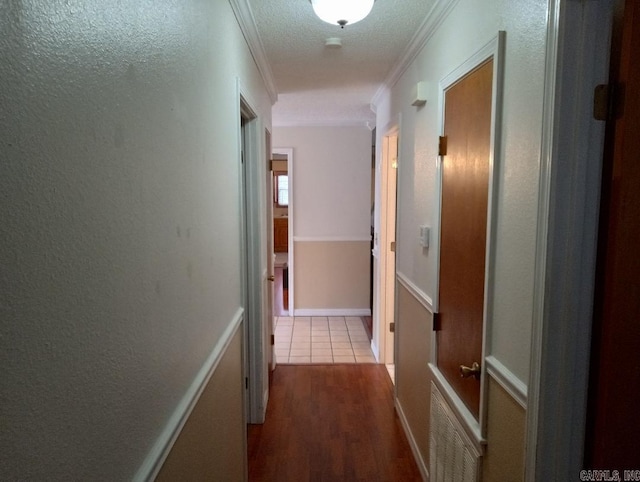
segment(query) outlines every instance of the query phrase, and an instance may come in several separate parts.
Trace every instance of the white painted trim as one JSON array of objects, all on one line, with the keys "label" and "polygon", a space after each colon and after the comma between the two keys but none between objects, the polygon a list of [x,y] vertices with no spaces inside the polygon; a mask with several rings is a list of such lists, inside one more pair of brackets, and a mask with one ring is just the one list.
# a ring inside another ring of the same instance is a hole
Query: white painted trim
[{"label": "white painted trim", "polygon": [[[494,299],[495,271],[497,226],[499,199],[497,186],[499,185],[500,159],[502,133],[503,89],[506,31],[499,31],[497,36],[485,47],[493,55],[492,100],[488,197],[487,228],[486,239],[484,301],[482,351],[483,358],[491,352],[491,334],[493,317]],[[487,422],[488,400],[487,378],[483,376],[481,380],[480,417],[481,432],[486,436]]]},{"label": "white painted trim", "polygon": [[556,82],[558,63],[560,8],[560,0],[550,0],[547,21],[544,90],[543,102],[539,184],[538,191],[536,253],[534,272],[534,287],[533,294],[529,391],[529,409],[527,413],[526,427],[525,482],[536,482],[536,465],[539,424],[542,360],[543,329],[545,318],[545,283],[547,254],[547,240],[549,228],[549,209],[551,185],[551,161],[553,154],[554,113],[556,100]]},{"label": "white painted trim", "polygon": [[540,161],[540,169],[538,193],[536,255],[534,273],[534,285],[532,315],[530,375],[529,384],[529,407],[526,424],[525,481],[536,482],[537,446],[538,442],[541,383],[543,330],[545,318],[545,285],[547,254],[547,240],[549,228],[549,210],[551,186],[551,161],[553,154],[554,113],[556,100],[556,84],[558,63],[560,9],[560,0],[550,0],[547,22],[545,70]]},{"label": "white painted trim", "polygon": [[421,454],[414,436],[412,432],[404,411],[400,401],[396,396],[395,403],[396,411],[400,420],[403,429],[407,438],[416,462],[420,471],[423,480],[427,481],[430,480],[429,472],[424,459]]},{"label": "white painted trim", "polygon": [[288,288],[289,294],[288,296],[289,306],[284,308],[290,313],[293,313],[295,302],[294,263],[295,255],[294,257],[295,248],[293,240],[294,227],[295,185],[293,148],[287,147],[276,147],[272,148],[272,154],[287,155],[287,173],[289,181],[290,190],[289,195],[288,218],[288,257],[287,261],[288,275]]},{"label": "white painted trim", "polygon": [[435,364],[429,363],[429,367],[433,377],[433,382],[446,400],[459,423],[466,433],[476,449],[480,454],[484,454],[484,448],[486,444],[486,440],[483,435],[480,424],[466,406]]},{"label": "white painted trim", "polygon": [[425,293],[416,285],[405,275],[401,272],[397,270],[396,274],[398,282],[428,311],[432,314],[434,313],[433,308],[433,303],[431,298]]},{"label": "white painted trim", "polygon": [[341,316],[348,317],[371,316],[371,311],[369,308],[355,309],[331,309],[327,308],[325,309],[298,309],[294,310],[294,316],[319,317],[326,317],[333,316],[337,317]]},{"label": "white painted trim", "polygon": [[486,372],[524,409],[527,410],[527,385],[523,382],[512,372],[494,356],[489,356],[485,358]]},{"label": "white painted trim", "polygon": [[[434,286],[434,297],[432,301],[434,313],[439,313],[439,291],[440,269],[440,249],[441,233],[442,189],[443,176],[442,159],[439,155],[436,160],[436,172],[435,176],[436,180],[435,198],[434,203],[435,213],[434,217],[433,228],[430,234],[430,246],[429,250],[433,250],[435,254],[434,269],[435,273]],[[435,337],[433,337],[432,344],[432,353],[435,357]],[[440,133],[444,128],[444,123],[441,119]],[[443,99],[440,100],[441,112],[443,112]]]},{"label": "white painted trim", "polygon": [[[376,344],[374,339],[372,337],[372,339],[370,344],[372,352],[378,363],[380,363],[380,351],[377,344]],[[394,394],[395,392],[395,383],[394,385]]]},{"label": "white painted trim", "polygon": [[525,464],[525,481],[530,482],[541,480],[570,480],[583,468],[583,452],[586,424],[591,326],[594,291],[602,150],[605,123],[592,119],[591,105],[594,85],[608,81],[611,23],[616,2],[575,2],[564,0],[550,0],[548,13],[540,166],[531,345],[531,352]]},{"label": "white painted trim", "polygon": [[[486,357],[490,349],[491,324],[493,315],[493,295],[495,260],[495,236],[498,202],[498,194],[497,190],[500,159],[499,160],[502,125],[502,99],[503,91],[505,31],[499,31],[497,35],[441,80],[439,84],[439,128],[441,135],[444,135],[445,119],[445,94],[446,90],[488,60],[493,58],[492,101],[488,189],[487,222],[485,262],[484,298],[482,337],[482,358]],[[435,253],[436,251],[436,272],[434,309],[439,312],[440,250],[442,191],[442,159],[440,155],[437,162],[436,219]],[[481,431],[480,438],[485,436],[486,426],[487,394],[486,377],[482,377],[480,383],[479,427]],[[437,337],[432,338],[432,361],[435,367],[437,359]]]},{"label": "white painted trim", "polygon": [[365,236],[294,236],[293,239],[294,242],[362,242],[371,243],[371,235]]},{"label": "white painted trim", "polygon": [[229,0],[229,3],[234,13],[241,31],[245,39],[257,67],[265,84],[265,87],[273,105],[278,99],[278,95],[272,71],[260,36],[256,26],[255,19],[248,0]]},{"label": "white painted trim", "polygon": [[[505,31],[499,31],[498,34],[489,41],[465,61],[448,74],[439,82],[440,104],[441,108],[444,108],[444,91],[486,61],[494,56],[494,65],[499,63],[503,48],[506,36]],[[443,133],[444,125],[444,118],[441,118],[440,132]],[[499,80],[494,78],[494,88],[496,80]],[[495,62],[496,58],[499,62]],[[500,76],[502,71],[499,71]]]},{"label": "white painted trim", "polygon": [[[244,103],[241,93],[243,89],[241,84],[241,80],[238,76],[236,79],[236,106],[237,106],[235,122],[237,137],[237,157],[236,161],[238,178],[238,191],[240,194],[239,204],[240,220],[240,242],[241,246],[240,255],[241,295],[241,305],[246,306],[248,283],[247,278],[247,260],[246,203],[244,194],[246,190],[245,181],[244,168],[241,161],[243,146],[243,130],[241,125],[243,115],[248,115],[255,116],[253,112],[242,112],[249,109]],[[250,328],[245,321],[243,333],[243,376],[248,376],[249,372],[251,344],[250,341]],[[251,419],[252,402],[250,390],[244,390],[243,395],[244,414],[246,422]]]},{"label": "white painted trim", "polygon": [[394,65],[383,83],[372,98],[371,104],[377,106],[387,90],[393,87],[398,81],[402,75],[412,63],[442,23],[457,4],[459,0],[438,0],[427,15],[398,62]]},{"label": "white painted trim", "polygon": [[163,430],[132,480],[138,482],[155,480],[170,452],[208,383],[227,350],[238,330],[244,320],[244,308],[239,308],[215,345],[168,421]]},{"label": "white painted trim", "polygon": [[[374,228],[375,237],[374,250],[375,267],[377,275],[374,280],[373,301],[373,327],[372,340],[375,340],[378,349],[379,361],[383,363],[393,363],[397,347],[399,324],[395,333],[390,331],[390,323],[395,321],[397,317],[396,275],[394,261],[394,273],[388,273],[387,266],[390,254],[388,250],[389,241],[388,236],[388,177],[391,170],[391,160],[389,154],[389,138],[394,137],[397,145],[396,160],[398,164],[396,173],[396,191],[401,170],[402,148],[403,144],[400,138],[401,134],[402,116],[400,112],[392,118],[382,130],[376,146]],[[388,305],[393,302],[393,320],[387,319]],[[397,217],[397,207],[400,202],[396,199],[394,216]],[[394,235],[397,246],[399,240]]]},{"label": "white painted trim", "polygon": [[[264,178],[264,155],[265,151],[263,129],[254,103],[244,88],[241,79],[237,78],[238,127],[242,116],[241,108],[252,116],[239,131],[239,151],[244,149],[244,162],[238,159],[241,187],[245,211],[241,217],[241,221],[243,252],[242,267],[243,303],[245,303],[247,361],[247,375],[249,379],[249,389],[247,399],[249,403],[247,418],[249,423],[263,423],[266,411],[264,392],[268,392],[268,373],[270,345],[265,335],[264,324],[267,316],[263,311],[264,281],[262,274],[266,261],[266,251],[264,231],[264,212],[262,208],[266,198]],[[245,134],[244,147],[242,143],[242,128]]]}]

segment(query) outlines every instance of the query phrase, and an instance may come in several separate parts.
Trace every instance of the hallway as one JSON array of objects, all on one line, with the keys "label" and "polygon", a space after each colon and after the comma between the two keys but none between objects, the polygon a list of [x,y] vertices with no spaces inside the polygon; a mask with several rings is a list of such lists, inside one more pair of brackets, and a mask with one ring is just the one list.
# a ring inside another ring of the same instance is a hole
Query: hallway
[{"label": "hallway", "polygon": [[250,425],[248,431],[249,480],[254,481],[368,481],[420,481],[421,477],[393,405],[392,385],[384,365],[364,364],[358,365],[310,366],[279,366],[274,373],[265,423],[261,425]]},{"label": "hallway", "polygon": [[[625,159],[636,160],[637,106],[628,103],[640,78],[639,0],[593,1],[545,0],[377,0],[367,18],[342,28],[322,20],[308,0],[0,1],[0,267],[0,420],[0,480],[235,481],[254,480],[419,480],[440,480],[449,465],[439,454],[460,454],[456,468],[472,474],[474,482],[574,480],[583,468],[640,469],[634,437],[638,429],[637,312],[639,265],[635,248],[638,197],[620,186],[640,184]],[[328,317],[291,330],[291,338],[276,344],[271,319],[272,268],[268,218],[285,215],[272,209],[271,152],[287,155],[287,294],[289,316]],[[487,208],[455,235],[443,237],[444,227],[476,202],[447,203],[448,172],[456,172],[463,157],[465,169],[489,169]],[[482,136],[475,117],[450,96],[481,68],[492,65],[492,77],[477,82],[486,95],[463,96],[466,104],[491,104],[490,154],[471,155],[458,133]],[[394,201],[385,172],[389,160],[395,172],[395,239],[387,236],[382,206]],[[465,280],[484,261],[474,297],[456,287],[446,304],[447,279]],[[348,318],[370,314],[373,327],[370,342],[350,327]],[[467,297],[474,300],[475,329],[469,338],[457,329],[467,324]],[[473,250],[462,248],[473,226],[487,238]],[[461,355],[452,349],[472,341],[481,351]],[[329,315],[345,315],[341,330],[331,326]],[[619,444],[632,453],[632,461],[619,462]],[[395,361],[393,386],[383,362]],[[625,404],[625,410],[607,409],[606,399]],[[474,122],[450,129],[452,117]],[[386,140],[397,137],[399,149],[384,149]],[[460,270],[445,270],[447,253]],[[623,292],[631,305],[608,298]],[[395,285],[393,309],[385,288]],[[461,396],[473,392],[472,408]]]}]

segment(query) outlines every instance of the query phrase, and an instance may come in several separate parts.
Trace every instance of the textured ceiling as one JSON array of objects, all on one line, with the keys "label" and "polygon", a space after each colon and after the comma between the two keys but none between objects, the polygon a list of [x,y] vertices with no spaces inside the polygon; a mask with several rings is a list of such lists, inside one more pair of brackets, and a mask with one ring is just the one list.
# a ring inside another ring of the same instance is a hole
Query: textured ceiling
[{"label": "textured ceiling", "polygon": [[[402,57],[436,0],[377,0],[370,15],[359,23],[342,28],[325,23],[314,15],[310,0],[249,0],[259,35],[262,41],[278,93],[278,100],[273,109],[273,125],[349,125],[374,123],[376,117],[369,107],[372,99],[392,69]],[[327,37],[341,37],[343,48],[335,49],[324,47]]]}]

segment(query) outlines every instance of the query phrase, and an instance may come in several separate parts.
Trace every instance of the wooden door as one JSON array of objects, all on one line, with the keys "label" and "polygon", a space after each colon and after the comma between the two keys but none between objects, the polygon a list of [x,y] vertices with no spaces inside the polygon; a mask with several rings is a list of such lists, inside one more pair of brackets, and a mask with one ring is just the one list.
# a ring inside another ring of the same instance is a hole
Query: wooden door
[{"label": "wooden door", "polygon": [[640,428],[639,396],[640,392],[640,257],[638,250],[640,231],[640,63],[637,56],[640,51],[640,1],[626,0],[623,15],[617,15],[614,24],[611,83],[616,86],[617,98],[614,120],[608,124],[604,164],[600,238],[594,318],[589,408],[588,412],[585,463],[587,468],[616,469],[624,476],[623,469],[640,469],[640,451],[637,446]]},{"label": "wooden door", "polygon": [[268,280],[266,284],[266,291],[264,294],[266,307],[267,329],[267,334],[270,346],[269,347],[270,370],[274,370],[276,366],[275,345],[274,292],[274,285],[275,275],[273,249],[273,223],[269,221],[273,219],[273,177],[271,169],[271,135],[269,131],[265,129],[265,157],[266,167],[265,171],[266,215],[266,225],[267,229],[266,238],[266,253]]},{"label": "wooden door", "polygon": [[485,267],[489,173],[492,96],[493,60],[488,60],[445,91],[445,121],[446,153],[442,160],[442,182],[439,308],[440,326],[436,336],[437,342],[437,362],[440,370],[473,414],[479,418],[480,377],[461,378],[461,365],[472,367],[474,362],[481,364],[484,308]]}]

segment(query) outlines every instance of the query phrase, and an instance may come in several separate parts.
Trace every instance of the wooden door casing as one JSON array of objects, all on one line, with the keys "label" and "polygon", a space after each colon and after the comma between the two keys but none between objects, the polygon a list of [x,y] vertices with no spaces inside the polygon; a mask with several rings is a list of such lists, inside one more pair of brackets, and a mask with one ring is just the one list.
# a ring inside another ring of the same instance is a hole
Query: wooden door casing
[{"label": "wooden door casing", "polygon": [[460,377],[460,365],[472,366],[475,361],[482,365],[482,345],[484,313],[484,299],[491,137],[492,94],[493,86],[493,59],[479,66],[445,91],[445,112],[444,133],[446,137],[446,154],[442,160],[442,179],[439,303],[440,328],[436,335],[438,368],[475,417],[479,419],[480,395],[480,381],[472,377],[464,378]]}]

